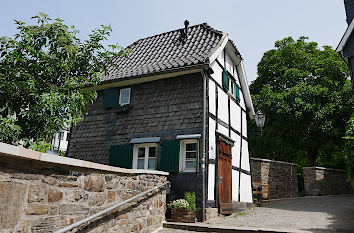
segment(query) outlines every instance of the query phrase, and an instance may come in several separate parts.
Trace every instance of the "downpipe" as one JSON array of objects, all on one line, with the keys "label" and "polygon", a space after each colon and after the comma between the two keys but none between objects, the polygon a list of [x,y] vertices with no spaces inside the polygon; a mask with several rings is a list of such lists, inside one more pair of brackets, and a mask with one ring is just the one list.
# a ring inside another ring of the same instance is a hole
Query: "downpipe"
[{"label": "downpipe", "polygon": [[205,221],[206,219],[206,184],[205,182],[206,180],[205,176],[207,175],[205,174],[206,168],[205,162],[206,148],[205,142],[206,140],[206,88],[207,76],[203,68],[201,68],[200,71],[203,78],[203,119],[202,148],[201,166],[202,176],[202,221]]}]

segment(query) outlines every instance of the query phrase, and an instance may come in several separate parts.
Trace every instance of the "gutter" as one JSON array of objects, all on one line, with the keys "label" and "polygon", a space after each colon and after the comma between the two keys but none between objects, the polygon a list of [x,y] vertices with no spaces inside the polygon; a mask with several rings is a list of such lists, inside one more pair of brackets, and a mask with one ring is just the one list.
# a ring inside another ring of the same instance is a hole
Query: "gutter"
[{"label": "gutter", "polygon": [[205,180],[206,173],[205,175],[206,166],[205,162],[206,146],[206,141],[205,143],[206,137],[206,86],[207,76],[204,71],[201,67],[200,71],[203,78],[203,122],[202,141],[202,156],[201,161],[202,181],[202,221],[206,221],[206,188]]}]

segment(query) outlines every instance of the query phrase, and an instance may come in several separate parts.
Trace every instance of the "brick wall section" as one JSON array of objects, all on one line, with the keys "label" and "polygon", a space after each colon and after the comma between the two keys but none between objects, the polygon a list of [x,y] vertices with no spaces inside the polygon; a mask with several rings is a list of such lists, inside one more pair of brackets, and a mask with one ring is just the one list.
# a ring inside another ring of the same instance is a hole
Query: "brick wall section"
[{"label": "brick wall section", "polygon": [[330,195],[343,194],[354,193],[354,189],[347,180],[347,175],[346,171],[342,170],[325,168],[319,167],[303,167],[304,177],[304,184],[305,194],[314,196],[323,195]]},{"label": "brick wall section", "polygon": [[291,198],[298,197],[298,187],[297,166],[296,164],[278,161],[264,159],[254,158],[250,159],[251,164],[252,182],[256,182],[269,185],[271,199],[286,198]]},{"label": "brick wall section", "polygon": [[[121,173],[78,167],[21,158],[1,153],[1,148],[4,144],[0,143],[0,232],[32,232],[45,233],[55,231],[113,205],[166,182],[166,175],[137,173]],[[111,213],[81,228],[78,232],[151,232],[160,227],[165,219],[166,203],[166,191],[162,189],[136,201],[128,203]],[[56,160],[58,156],[46,154],[45,160]]]},{"label": "brick wall section", "polygon": [[131,138],[140,137],[148,137],[157,136],[163,139],[172,139],[179,134],[193,134],[202,132],[202,79],[200,73],[196,73],[139,84],[131,86],[131,102],[132,108],[126,112],[115,113],[115,109],[103,109],[103,91],[98,91],[98,98],[93,104],[88,107],[88,112],[83,121],[73,128],[69,145],[69,151],[67,156],[99,163],[108,164],[109,150],[110,146],[129,143]]}]

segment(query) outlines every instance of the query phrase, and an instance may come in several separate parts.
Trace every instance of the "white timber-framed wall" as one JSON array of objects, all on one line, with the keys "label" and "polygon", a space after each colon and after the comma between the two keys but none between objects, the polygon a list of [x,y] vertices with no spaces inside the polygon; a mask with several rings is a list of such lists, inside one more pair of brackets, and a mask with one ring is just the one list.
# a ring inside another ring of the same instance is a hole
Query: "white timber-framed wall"
[{"label": "white timber-framed wall", "polygon": [[[232,148],[232,202],[241,202],[252,203],[252,194],[251,181],[250,162],[248,146],[247,129],[247,113],[245,97],[250,99],[248,89],[246,94],[244,89],[247,84],[247,82],[241,58],[235,55],[231,48],[232,44],[228,41],[226,45],[217,56],[215,60],[211,60],[210,66],[215,73],[210,74],[208,81],[208,116],[207,120],[208,128],[208,154],[209,158],[208,171],[208,193],[207,198],[209,203],[217,200],[216,185],[215,187],[217,172],[217,134],[221,134],[230,138],[235,142]],[[240,87],[240,99],[239,104],[232,95],[223,88],[222,81],[222,75],[224,68],[233,76],[231,77]]]}]

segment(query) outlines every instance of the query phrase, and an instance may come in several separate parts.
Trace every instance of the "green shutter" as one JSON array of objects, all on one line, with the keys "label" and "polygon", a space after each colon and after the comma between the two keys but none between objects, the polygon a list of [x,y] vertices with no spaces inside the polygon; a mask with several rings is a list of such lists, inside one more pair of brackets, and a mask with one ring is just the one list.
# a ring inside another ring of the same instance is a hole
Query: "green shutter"
[{"label": "green shutter", "polygon": [[118,88],[110,88],[112,89],[108,89],[104,90],[104,94],[103,107],[106,108],[112,108],[117,106],[118,100]]},{"label": "green shutter", "polygon": [[222,74],[222,83],[224,88],[228,91],[229,89],[229,77],[228,73],[226,69],[225,68]]},{"label": "green shutter", "polygon": [[236,99],[239,104],[240,101],[240,87],[236,82]]},{"label": "green shutter", "polygon": [[117,167],[126,168],[132,168],[133,156],[133,146],[130,144],[125,144],[121,145],[111,146],[110,148],[109,165]]},{"label": "green shutter", "polygon": [[162,142],[161,151],[160,164],[160,168],[159,170],[165,171],[173,173],[178,173],[179,171],[179,153],[180,145],[179,140],[167,140],[169,141],[164,141]]}]

